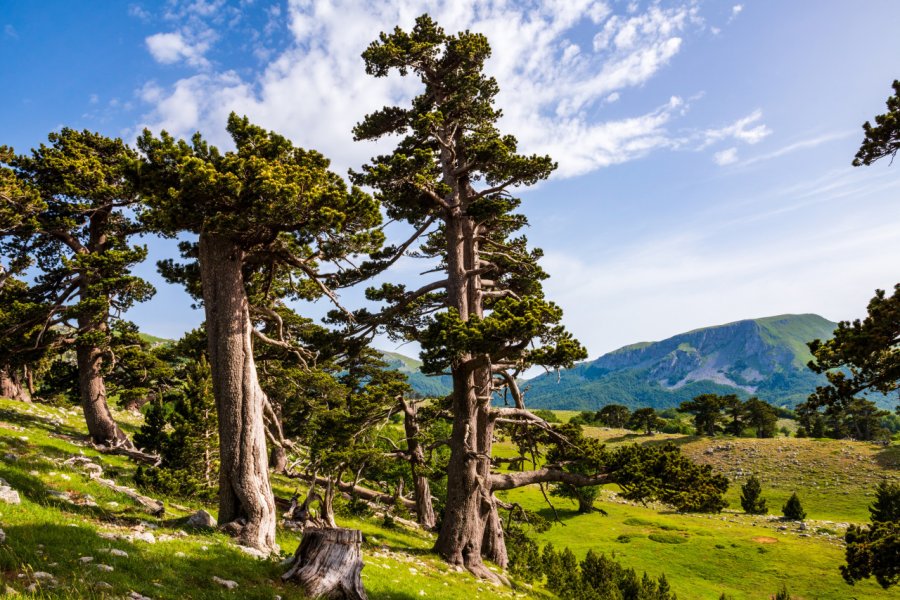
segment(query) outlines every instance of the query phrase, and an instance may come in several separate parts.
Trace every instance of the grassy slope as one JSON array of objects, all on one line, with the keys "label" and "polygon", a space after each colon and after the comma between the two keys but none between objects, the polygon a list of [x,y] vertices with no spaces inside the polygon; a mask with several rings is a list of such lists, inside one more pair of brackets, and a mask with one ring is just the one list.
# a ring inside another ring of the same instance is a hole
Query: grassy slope
[{"label": "grassy slope", "polygon": [[[123,495],[108,490],[75,469],[60,464],[68,457],[82,453],[104,467],[104,475],[129,486],[134,466],[122,457],[99,454],[86,444],[80,411],[25,404],[0,399],[0,476],[18,490],[23,502],[19,505],[0,504],[0,526],[6,534],[6,543],[0,543],[0,597],[6,588],[20,592],[35,580],[32,573],[44,571],[57,577],[57,586],[44,585],[36,596],[51,598],[120,598],[134,591],[156,599],[209,599],[232,598],[272,600],[277,594],[286,599],[302,598],[296,586],[280,584],[279,576],[286,570],[275,561],[259,561],[240,552],[229,538],[219,533],[189,531],[184,536],[184,517],[203,505],[179,500],[174,502],[189,510],[176,510],[166,498],[167,513],[163,519],[154,518]],[[464,600],[504,597],[531,597],[522,590],[498,589],[449,568],[428,550],[434,542],[429,534],[382,526],[377,520],[339,519],[341,525],[362,529],[365,535],[363,579],[371,599],[406,600],[425,597]],[[296,534],[279,530],[278,539],[284,555],[293,554],[299,542]],[[151,531],[159,541],[153,544],[138,540],[108,539],[100,535],[132,535],[140,530]],[[287,499],[294,490],[294,483],[286,479],[275,479],[276,495]],[[213,575],[239,582],[236,590],[228,591],[212,582]],[[127,429],[134,430],[134,416],[116,412],[116,418]],[[52,491],[68,493],[75,503],[52,496]],[[127,558],[108,554],[110,547],[126,551]],[[97,562],[114,567],[112,573],[97,570]],[[94,557],[93,563],[81,564],[80,557]],[[89,496],[98,506],[80,504]],[[108,591],[97,585],[99,581],[113,586]],[[214,506],[203,507],[214,513]]]},{"label": "grassy slope", "polygon": [[[839,576],[838,567],[843,561],[842,533],[847,523],[867,521],[872,487],[883,476],[900,482],[900,445],[888,448],[857,442],[779,438],[774,440],[710,439],[670,435],[636,436],[629,431],[589,428],[590,434],[614,444],[674,442],[696,460],[713,465],[734,480],[727,495],[731,508],[719,515],[679,515],[662,506],[644,506],[618,500],[613,485],[604,490],[597,504],[609,514],[577,515],[574,503],[560,499],[554,500],[563,523],[538,536],[542,542],[551,542],[557,547],[569,546],[580,557],[590,549],[614,555],[624,564],[655,575],[665,572],[680,598],[716,599],[723,591],[738,600],[765,598],[786,583],[796,599],[893,598],[896,591],[886,593],[872,581],[848,587]],[[771,513],[777,514],[791,492],[797,491],[808,514],[806,532],[791,524],[786,525],[772,517],[751,517],[740,512],[739,486],[752,472],[760,476]],[[537,489],[521,489],[506,493],[504,497],[552,518],[553,514]],[[499,453],[512,453],[509,446],[501,443]]]}]

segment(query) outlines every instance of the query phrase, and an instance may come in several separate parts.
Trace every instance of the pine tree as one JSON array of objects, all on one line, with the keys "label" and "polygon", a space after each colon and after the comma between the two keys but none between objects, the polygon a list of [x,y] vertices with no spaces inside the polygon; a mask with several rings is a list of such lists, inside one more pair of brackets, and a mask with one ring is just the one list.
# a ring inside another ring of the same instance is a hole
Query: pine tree
[{"label": "pine tree", "polygon": [[30,155],[14,155],[7,149],[0,149],[0,162],[6,162],[24,186],[39,193],[40,201],[0,196],[0,221],[13,221],[0,230],[0,255],[21,262],[36,256],[35,290],[50,309],[41,321],[45,329],[64,324],[76,324],[70,335],[58,336],[55,342],[75,350],[79,373],[78,386],[83,410],[92,441],[99,445],[132,448],[132,443],[114,421],[108,406],[104,377],[118,352],[116,330],[119,316],[135,304],[149,299],[155,291],[150,284],[131,273],[133,267],[146,258],[146,246],[130,245],[131,239],[143,230],[133,217],[133,210],[140,198],[131,178],[138,155],[119,139],[111,139],[96,133],[65,128],[49,135],[49,145],[42,145]]},{"label": "pine tree", "polygon": [[745,512],[749,514],[766,514],[768,511],[765,498],[761,498],[761,484],[756,476],[751,476],[741,488],[741,505]]},{"label": "pine tree", "polygon": [[145,423],[135,440],[159,452],[161,461],[158,467],[138,469],[135,479],[138,484],[147,488],[182,497],[199,497],[209,499],[215,496],[217,486],[219,446],[215,405],[213,393],[211,372],[208,362],[203,357],[186,365],[182,387],[171,395],[168,406],[158,403],[153,403],[147,413]]},{"label": "pine tree", "polygon": [[795,491],[782,508],[783,515],[786,520],[797,521],[803,521],[806,517],[806,513],[802,507],[800,500]]},{"label": "pine tree", "polygon": [[872,522],[900,522],[900,484],[881,481],[876,487],[874,503],[869,507]]}]

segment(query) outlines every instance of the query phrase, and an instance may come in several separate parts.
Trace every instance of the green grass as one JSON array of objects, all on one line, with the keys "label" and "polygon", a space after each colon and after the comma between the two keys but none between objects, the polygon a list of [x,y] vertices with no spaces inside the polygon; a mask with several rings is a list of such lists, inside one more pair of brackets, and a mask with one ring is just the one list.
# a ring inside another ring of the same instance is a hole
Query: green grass
[{"label": "green grass", "polygon": [[[719,515],[681,515],[661,505],[644,506],[617,498],[614,485],[603,489],[596,505],[608,513],[579,515],[573,502],[553,498],[561,523],[536,536],[541,543],[552,542],[556,548],[569,546],[580,558],[590,549],[612,555],[624,564],[655,576],[665,573],[679,598],[716,599],[724,592],[737,600],[767,598],[785,584],[796,599],[895,598],[896,590],[887,593],[871,580],[851,587],[843,583],[837,567],[843,563],[842,535],[847,524],[867,521],[873,486],[883,477],[900,482],[900,447],[846,441],[781,438],[769,440],[688,437],[675,435],[641,436],[622,430],[587,428],[588,433],[613,445],[625,443],[661,443],[667,440],[678,444],[686,454],[727,474],[733,482],[727,495],[731,507]],[[741,513],[739,502],[740,485],[752,472],[763,480],[763,495],[769,502],[770,516],[751,516]],[[538,490],[525,488],[504,493],[503,497],[552,519],[554,515]],[[796,489],[808,514],[806,530],[779,520],[781,506]],[[497,453],[508,454],[512,449],[501,443]],[[731,447],[708,454],[708,449]]]},{"label": "green grass", "polygon": [[[303,598],[297,586],[279,582],[285,568],[276,560],[259,560],[242,553],[229,537],[217,532],[200,532],[184,528],[185,517],[202,506],[214,514],[216,507],[183,500],[163,498],[167,508],[165,517],[154,518],[127,497],[102,486],[74,468],[61,464],[68,457],[82,453],[104,468],[104,475],[130,487],[134,466],[124,457],[100,454],[87,445],[80,411],[19,403],[0,398],[0,476],[19,492],[21,505],[0,504],[0,526],[6,534],[6,541],[0,544],[0,597],[7,586],[20,594],[35,580],[34,573],[45,572],[55,576],[55,585],[41,584],[34,597],[50,598],[123,598],[133,591],[155,599],[273,599],[277,594],[286,600]],[[434,541],[431,534],[396,527],[386,528],[376,519],[338,518],[340,525],[363,530],[363,580],[371,599],[410,600],[414,598],[446,598],[450,600],[545,597],[524,589],[496,588],[465,573],[456,572],[429,551]],[[297,534],[279,529],[277,537],[284,558],[293,554],[299,542]],[[273,479],[276,495],[286,501],[297,485],[286,478]],[[126,430],[134,430],[140,417],[121,411],[114,415]],[[213,576],[238,581],[238,589],[229,592],[211,581]],[[141,531],[154,533],[156,543],[124,538]],[[110,548],[126,552],[127,556],[111,555]],[[97,564],[112,566],[112,571],[98,570]],[[81,557],[93,557],[91,562],[81,562]],[[73,502],[53,494],[66,494]]]}]

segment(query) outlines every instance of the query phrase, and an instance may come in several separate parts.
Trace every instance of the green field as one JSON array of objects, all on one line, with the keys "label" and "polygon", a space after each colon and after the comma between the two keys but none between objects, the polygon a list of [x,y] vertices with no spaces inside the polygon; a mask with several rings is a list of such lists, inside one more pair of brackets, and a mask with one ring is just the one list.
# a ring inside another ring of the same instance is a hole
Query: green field
[{"label": "green field", "polygon": [[[882,477],[900,482],[900,444],[888,447],[858,442],[785,438],[767,439],[701,438],[673,435],[640,436],[625,430],[587,428],[588,433],[611,444],[675,442],[696,461],[710,464],[733,480],[727,495],[730,506],[720,515],[680,515],[660,505],[644,506],[617,498],[614,486],[607,486],[595,505],[609,514],[577,515],[574,502],[551,498],[562,523],[537,536],[540,541],[568,547],[581,557],[590,549],[612,554],[624,564],[655,575],[665,573],[680,598],[718,598],[723,591],[737,600],[765,598],[786,584],[794,597],[807,599],[894,598],[897,591],[886,592],[873,582],[846,586],[837,569],[843,561],[842,535],[848,523],[866,522],[873,488]],[[761,517],[744,515],[739,506],[740,484],[753,473],[760,477],[771,515]],[[507,492],[504,498],[553,519],[554,514],[537,489],[529,488]],[[804,527],[778,520],[781,507],[794,490],[798,493],[809,516]],[[509,454],[513,449],[501,443],[498,452]]]},{"label": "green field", "polygon": [[[587,432],[612,444],[677,442],[695,460],[712,464],[738,481],[754,472],[763,479],[764,494],[776,514],[787,496],[796,489],[809,515],[805,530],[767,517],[749,517],[732,508],[719,515],[679,515],[662,506],[643,506],[618,499],[613,488],[605,489],[596,505],[608,514],[577,515],[571,502],[554,498],[561,523],[536,536],[541,543],[551,542],[558,548],[569,546],[580,557],[590,549],[613,555],[624,564],[655,575],[665,572],[680,599],[717,599],[723,591],[736,599],[767,598],[785,582],[795,598],[895,598],[871,582],[851,588],[842,582],[836,567],[842,562],[841,534],[847,523],[865,521],[874,483],[883,476],[900,481],[900,446],[886,447],[854,442],[779,438],[774,440],[706,439],[671,435],[637,436],[628,431],[591,428]],[[20,593],[37,581],[37,598],[123,598],[133,591],[152,598],[301,598],[296,587],[279,583],[284,568],[276,560],[260,561],[241,552],[225,534],[185,530],[184,518],[202,504],[166,499],[167,512],[163,518],[153,517],[125,496],[99,485],[77,469],[61,463],[80,453],[104,467],[104,475],[128,486],[135,467],[124,457],[97,454],[86,442],[80,411],[0,400],[0,477],[20,492],[21,505],[0,504],[0,525],[7,537],[0,545],[0,590]],[[431,553],[432,534],[385,525],[378,519],[342,518],[339,524],[365,532],[363,579],[371,598],[405,600],[425,597],[455,599],[550,597],[539,589],[495,587],[450,568]],[[553,513],[536,487],[506,492],[505,497],[552,519]],[[295,533],[278,530],[283,558],[294,552],[299,540]],[[286,501],[297,487],[293,480],[274,478],[276,497]],[[116,417],[130,433],[138,426],[134,415],[117,411]],[[213,575],[238,582],[238,589],[230,592],[212,582]],[[733,484],[728,496],[732,506],[737,507],[738,486]],[[34,578],[39,571],[54,575],[54,582]],[[509,454],[513,448],[501,441],[497,454]],[[152,532],[154,544],[133,537]],[[110,548],[125,551],[128,556],[111,556]],[[97,564],[110,565],[113,571],[101,571]]]}]

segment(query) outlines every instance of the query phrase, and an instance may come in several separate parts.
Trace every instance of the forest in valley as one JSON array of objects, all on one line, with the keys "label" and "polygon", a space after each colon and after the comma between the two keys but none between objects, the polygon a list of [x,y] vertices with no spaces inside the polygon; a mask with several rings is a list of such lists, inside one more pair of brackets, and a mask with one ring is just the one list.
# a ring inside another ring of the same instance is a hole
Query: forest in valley
[{"label": "forest in valley", "polygon": [[[498,82],[484,71],[492,46],[480,32],[449,33],[426,14],[410,29],[386,30],[367,45],[359,78],[403,76],[419,89],[412,101],[357,116],[356,141],[389,139],[394,148],[341,176],[327,158],[233,111],[226,122],[232,149],[217,149],[200,131],[188,140],[146,128],[133,145],[104,134],[61,127],[32,151],[0,147],[0,398],[0,528],[0,577],[6,593],[53,597],[310,598],[515,597],[595,599],[890,597],[900,580],[900,456],[898,416],[876,405],[871,395],[896,400],[900,376],[900,287],[875,291],[864,319],[840,322],[829,340],[809,340],[810,371],[825,380],[796,408],[772,405],[763,398],[704,392],[665,410],[608,403],[598,411],[530,410],[525,375],[538,367],[554,373],[588,359],[587,350],[563,324],[563,310],[544,293],[543,253],[523,233],[529,222],[516,192],[546,181],[558,166],[552,156],[521,153],[514,132],[499,129]],[[147,235],[176,239],[180,253],[156,264],[162,279],[183,288],[204,316],[203,325],[177,340],[156,338],[125,318],[129,309],[154,297],[154,286],[135,272],[148,256]],[[893,159],[900,147],[900,82],[894,81],[886,112],[865,123],[855,167]],[[371,342],[377,336],[420,348],[421,373],[449,383],[447,396],[423,397]],[[418,287],[392,276],[399,262],[414,260],[428,278]],[[348,309],[339,294],[352,286],[365,287],[366,307]],[[324,320],[303,313],[313,301],[330,305]],[[761,577],[740,581],[741,562]],[[797,565],[811,547],[816,557]]]}]

